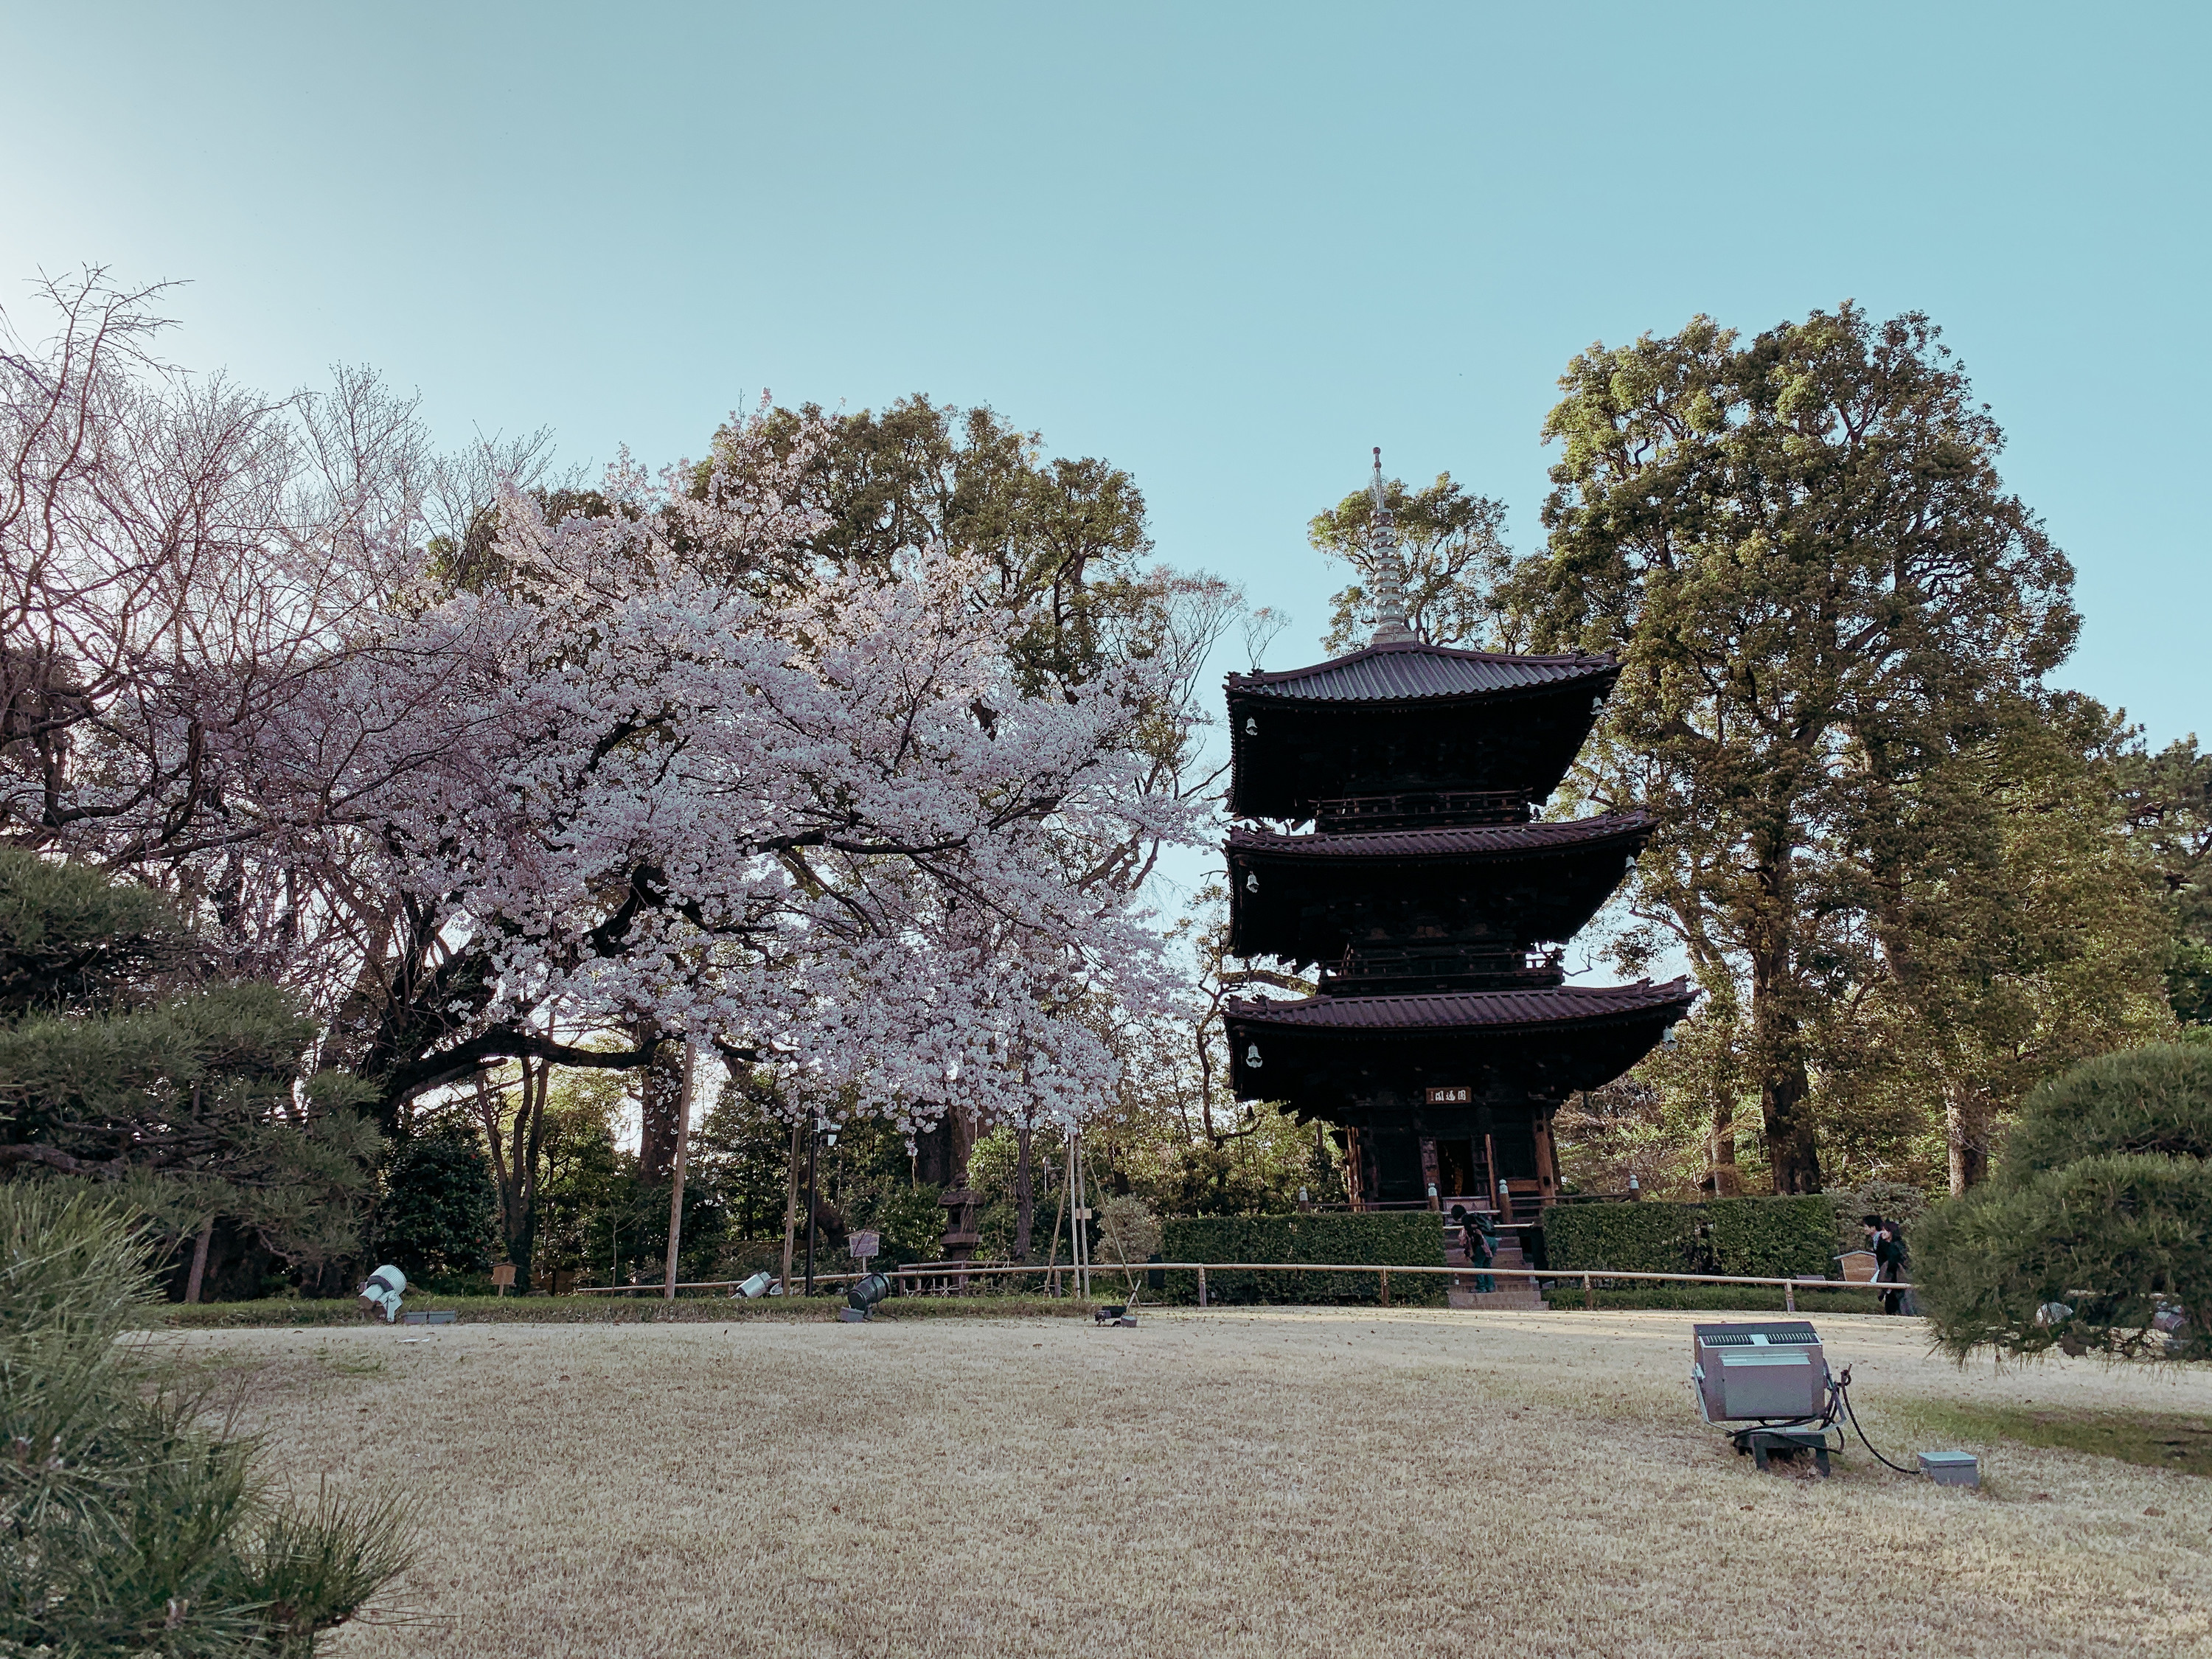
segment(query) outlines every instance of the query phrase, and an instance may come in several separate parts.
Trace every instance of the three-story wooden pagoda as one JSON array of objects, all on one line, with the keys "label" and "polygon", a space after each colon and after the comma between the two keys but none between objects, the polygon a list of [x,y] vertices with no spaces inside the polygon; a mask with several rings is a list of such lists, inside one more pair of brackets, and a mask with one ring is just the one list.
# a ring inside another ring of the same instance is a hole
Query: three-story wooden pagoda
[{"label": "three-story wooden pagoda", "polygon": [[1695,1000],[1687,981],[1596,988],[1565,984],[1561,949],[1607,900],[1655,830],[1642,811],[1548,822],[1539,812],[1574,761],[1620,672],[1611,656],[1509,656],[1424,644],[1411,630],[1378,455],[1373,480],[1377,629],[1365,650],[1305,669],[1228,676],[1234,816],[1311,830],[1239,826],[1227,839],[1232,951],[1319,972],[1319,994],[1299,1000],[1232,1000],[1224,1007],[1237,1097],[1274,1100],[1336,1129],[1356,1206],[1463,1200],[1528,1223],[1559,1191],[1551,1117],[1569,1093],[1611,1082],[1650,1050]]}]

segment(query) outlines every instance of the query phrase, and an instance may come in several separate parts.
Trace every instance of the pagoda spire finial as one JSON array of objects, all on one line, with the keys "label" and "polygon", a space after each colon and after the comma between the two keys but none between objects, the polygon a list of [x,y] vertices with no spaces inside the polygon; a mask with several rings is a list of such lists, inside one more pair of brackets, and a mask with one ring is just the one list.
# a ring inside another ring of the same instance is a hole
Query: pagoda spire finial
[{"label": "pagoda spire finial", "polygon": [[1374,567],[1372,584],[1376,625],[1370,646],[1415,642],[1418,637],[1407,623],[1403,569],[1398,550],[1394,515],[1387,504],[1379,447],[1375,447],[1370,489],[1372,503],[1370,538]]}]

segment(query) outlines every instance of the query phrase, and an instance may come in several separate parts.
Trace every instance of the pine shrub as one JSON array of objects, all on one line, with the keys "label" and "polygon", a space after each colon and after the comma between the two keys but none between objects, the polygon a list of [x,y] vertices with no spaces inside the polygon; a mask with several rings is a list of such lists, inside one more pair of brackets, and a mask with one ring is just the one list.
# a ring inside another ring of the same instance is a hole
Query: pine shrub
[{"label": "pine shrub", "polygon": [[115,1206],[58,1183],[20,1180],[0,1185],[0,1429],[11,1452],[0,1464],[0,1653],[205,1659],[311,1656],[317,1635],[352,1618],[410,1559],[409,1522],[395,1501],[324,1498],[303,1509],[276,1501],[254,1474],[252,1442],[207,1427],[207,1400],[172,1376],[153,1372],[124,1338],[158,1294],[144,1261],[143,1238]]},{"label": "pine shrub", "polygon": [[2212,1049],[2176,1043],[2120,1052],[2081,1063],[2030,1094],[1990,1182],[1936,1206],[1917,1231],[1911,1276],[1942,1347],[1961,1358],[1984,1346],[2017,1356],[2059,1349],[2125,1357],[2212,1359]]}]

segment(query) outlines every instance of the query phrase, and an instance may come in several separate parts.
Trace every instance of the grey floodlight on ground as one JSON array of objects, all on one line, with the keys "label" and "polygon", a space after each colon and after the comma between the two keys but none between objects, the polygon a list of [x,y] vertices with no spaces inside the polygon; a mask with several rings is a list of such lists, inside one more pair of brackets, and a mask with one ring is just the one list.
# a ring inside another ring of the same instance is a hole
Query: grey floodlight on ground
[{"label": "grey floodlight on ground", "polygon": [[769,1293],[775,1282],[774,1276],[763,1269],[739,1284],[732,1293],[733,1297],[750,1299],[759,1297]]},{"label": "grey floodlight on ground", "polygon": [[857,1281],[848,1293],[848,1308],[840,1310],[840,1319],[848,1322],[863,1322],[871,1318],[873,1307],[888,1295],[891,1288],[890,1279],[880,1273],[872,1273]]},{"label": "grey floodlight on ground", "polygon": [[1820,1338],[1808,1321],[1693,1324],[1692,1379],[1697,1389],[1701,1415],[1710,1425],[1747,1424],[1729,1431],[1738,1453],[1750,1452],[1759,1469],[1768,1468],[1770,1455],[1811,1451],[1820,1474],[1828,1475],[1830,1452],[1842,1448],[1829,1445],[1826,1433],[1834,1422],[1834,1392]]},{"label": "grey floodlight on ground", "polygon": [[[1856,1420],[1850,1399],[1850,1370],[1831,1376],[1820,1340],[1809,1321],[1776,1321],[1693,1324],[1692,1376],[1704,1420],[1715,1425],[1743,1425],[1729,1431],[1736,1452],[1753,1455],[1759,1469],[1767,1469],[1771,1455],[1792,1456],[1810,1450],[1821,1477],[1830,1474],[1830,1455],[1843,1450],[1846,1419],[1870,1454],[1887,1468],[1909,1475],[1917,1472],[1893,1462],[1875,1448]],[[1918,1473],[1939,1485],[1978,1486],[1978,1464],[1968,1453],[1940,1451],[1920,1454]],[[1827,1441],[1831,1429],[1838,1435],[1833,1447]]]}]

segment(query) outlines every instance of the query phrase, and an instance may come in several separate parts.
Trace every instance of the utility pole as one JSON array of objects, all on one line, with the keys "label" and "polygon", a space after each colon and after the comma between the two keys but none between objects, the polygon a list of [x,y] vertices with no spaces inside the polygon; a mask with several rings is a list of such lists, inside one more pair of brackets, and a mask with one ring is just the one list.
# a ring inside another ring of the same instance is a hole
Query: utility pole
[{"label": "utility pole", "polygon": [[674,1155],[669,1236],[665,1267],[665,1299],[672,1302],[675,1295],[682,1220],[682,1207],[685,1185],[688,1142],[696,1061],[696,1040],[687,1037],[682,1073],[677,1138]]}]

